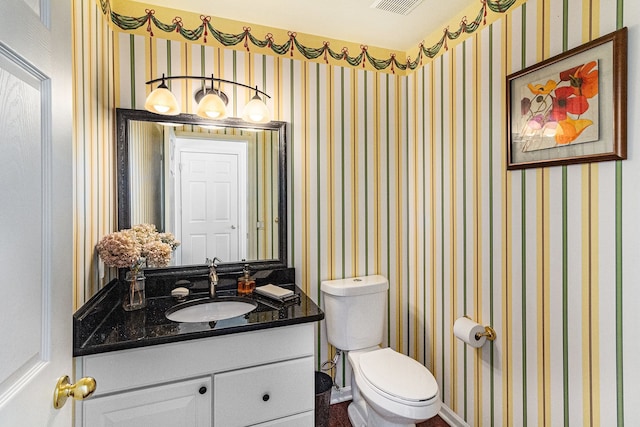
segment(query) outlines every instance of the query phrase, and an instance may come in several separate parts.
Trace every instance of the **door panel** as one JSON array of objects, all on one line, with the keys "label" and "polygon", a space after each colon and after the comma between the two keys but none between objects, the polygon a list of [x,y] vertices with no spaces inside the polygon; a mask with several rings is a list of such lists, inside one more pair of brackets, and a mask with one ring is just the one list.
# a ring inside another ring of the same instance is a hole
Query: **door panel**
[{"label": "door panel", "polygon": [[[12,245],[0,245],[0,260],[7,265],[25,265],[26,259],[35,266],[42,266],[43,258],[50,256],[37,248],[42,248],[44,239],[43,220],[49,220],[48,213],[43,211],[42,200],[43,187],[42,178],[42,164],[51,160],[46,158],[44,152],[48,143],[39,139],[42,130],[41,97],[47,97],[41,90],[43,76],[37,75],[0,52],[0,99],[12,107],[0,113],[0,133],[9,143],[0,144],[0,194],[5,202],[0,213],[1,235]],[[48,284],[43,281],[43,270],[38,268],[6,268],[3,274],[7,283],[19,284],[12,292],[12,298],[0,298],[0,310],[7,318],[0,335],[3,341],[13,343],[0,367],[0,393],[14,385],[16,381],[46,362],[47,343],[43,341],[42,304],[51,304],[47,298],[43,300]]]},{"label": "door panel", "polygon": [[186,264],[204,263],[207,258],[217,257],[224,260],[235,260],[241,258],[239,240],[239,224],[238,156],[234,154],[193,152],[182,151],[180,157],[182,222],[181,226],[183,239],[182,262]]},{"label": "door panel", "polygon": [[69,426],[71,422],[71,404],[59,411],[53,408],[53,393],[58,377],[71,373],[72,265],[72,198],[71,77],[70,3],[66,0],[41,1],[3,0],[0,4],[0,198],[3,204],[0,214],[0,266],[8,298],[0,299],[0,340],[3,344],[0,350],[0,425]]}]

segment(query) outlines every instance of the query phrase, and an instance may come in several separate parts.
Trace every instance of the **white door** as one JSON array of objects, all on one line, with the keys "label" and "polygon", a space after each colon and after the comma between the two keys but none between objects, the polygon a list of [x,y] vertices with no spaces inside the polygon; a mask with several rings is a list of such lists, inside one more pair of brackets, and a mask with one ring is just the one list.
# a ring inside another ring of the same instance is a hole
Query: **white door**
[{"label": "white door", "polygon": [[72,373],[72,175],[71,27],[70,0],[1,0],[0,5],[0,201],[0,262],[3,296],[0,300],[0,420],[1,426],[44,426],[67,427],[71,425],[71,404],[55,411],[52,404],[53,391],[59,377]]},{"label": "white door", "polygon": [[182,151],[180,158],[181,178],[181,211],[182,263],[187,264],[205,263],[206,258],[218,257],[223,260],[237,260],[242,259],[240,251],[240,228],[239,161],[237,154],[196,152]]}]

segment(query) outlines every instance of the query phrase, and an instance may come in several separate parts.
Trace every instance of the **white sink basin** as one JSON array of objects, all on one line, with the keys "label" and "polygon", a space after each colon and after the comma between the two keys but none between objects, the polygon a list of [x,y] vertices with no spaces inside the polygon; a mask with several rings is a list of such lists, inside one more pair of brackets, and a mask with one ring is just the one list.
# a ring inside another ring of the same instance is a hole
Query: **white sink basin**
[{"label": "white sink basin", "polygon": [[217,299],[204,299],[189,301],[175,306],[165,312],[166,318],[172,321],[179,322],[211,322],[241,316],[252,311],[257,307],[257,303],[248,299],[236,297],[226,297]]}]

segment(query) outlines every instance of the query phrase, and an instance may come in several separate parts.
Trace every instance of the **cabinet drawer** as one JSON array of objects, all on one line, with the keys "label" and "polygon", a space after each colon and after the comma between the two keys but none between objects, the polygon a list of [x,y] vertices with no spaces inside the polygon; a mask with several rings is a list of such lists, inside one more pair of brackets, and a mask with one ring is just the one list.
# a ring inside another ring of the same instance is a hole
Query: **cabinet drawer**
[{"label": "cabinet drawer", "polygon": [[313,427],[315,422],[314,413],[313,411],[309,411],[304,413],[291,416],[258,424],[251,427]]},{"label": "cabinet drawer", "polygon": [[314,404],[314,377],[313,358],[307,357],[298,359],[222,373],[214,375],[214,425],[220,427],[246,426],[276,419],[313,410]]},{"label": "cabinet drawer", "polygon": [[82,411],[82,425],[86,427],[129,427],[133,426],[174,427],[209,427],[211,423],[211,377],[206,377],[177,383],[153,387],[101,397],[91,398],[76,404],[80,406]]}]

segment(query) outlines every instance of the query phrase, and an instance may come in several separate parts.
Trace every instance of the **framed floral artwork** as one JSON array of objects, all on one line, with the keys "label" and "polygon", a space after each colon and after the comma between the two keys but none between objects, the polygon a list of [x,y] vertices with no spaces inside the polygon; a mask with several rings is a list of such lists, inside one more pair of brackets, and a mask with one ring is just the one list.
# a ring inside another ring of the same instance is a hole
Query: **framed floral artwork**
[{"label": "framed floral artwork", "polygon": [[623,28],[614,32],[510,75],[506,79],[507,123],[507,169],[518,169],[579,163],[626,159],[627,119],[626,115],[627,95],[627,29]]}]

